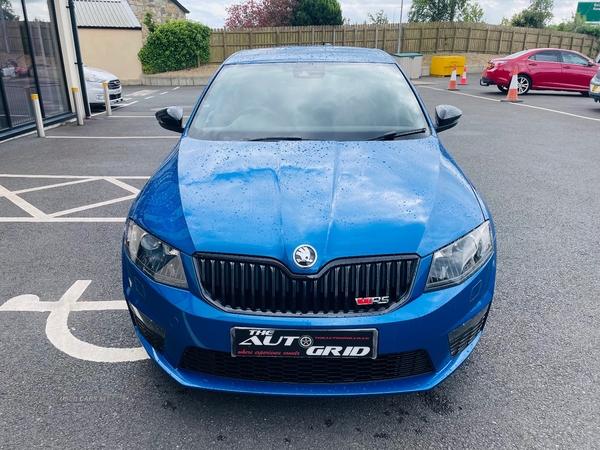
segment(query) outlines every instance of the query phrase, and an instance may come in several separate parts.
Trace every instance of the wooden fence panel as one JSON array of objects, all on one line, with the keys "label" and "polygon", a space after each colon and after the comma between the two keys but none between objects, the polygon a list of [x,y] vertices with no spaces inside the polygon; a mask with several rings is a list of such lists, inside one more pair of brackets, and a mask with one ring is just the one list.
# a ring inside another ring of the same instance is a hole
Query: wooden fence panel
[{"label": "wooden fence panel", "polygon": [[[509,54],[529,48],[552,47],[575,50],[594,57],[600,46],[600,42],[591,36],[555,31],[469,23],[408,23],[402,25],[402,52],[437,53],[441,52],[466,53]],[[366,25],[262,28],[251,29],[213,30],[211,37],[211,62],[219,63],[237,51],[254,48],[267,48],[279,46],[302,46],[330,44],[338,46],[351,46],[381,49],[389,53],[395,53],[398,46],[399,24]],[[9,34],[11,39],[17,39],[18,29]]]}]

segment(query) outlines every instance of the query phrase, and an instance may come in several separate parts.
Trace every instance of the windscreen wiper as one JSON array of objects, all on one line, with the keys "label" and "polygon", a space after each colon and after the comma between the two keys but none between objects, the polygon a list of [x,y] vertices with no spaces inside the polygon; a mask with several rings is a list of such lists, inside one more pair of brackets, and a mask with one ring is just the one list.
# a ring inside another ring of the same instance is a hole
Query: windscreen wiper
[{"label": "windscreen wiper", "polygon": [[426,132],[426,128],[421,128],[417,129],[401,132],[391,131],[376,137],[368,139],[368,141],[378,141],[393,140],[398,138],[415,134],[420,134]]},{"label": "windscreen wiper", "polygon": [[303,140],[303,138],[298,136],[283,136],[279,137],[276,136],[272,137],[265,137],[250,139],[245,139],[243,140],[250,141],[298,141]]}]

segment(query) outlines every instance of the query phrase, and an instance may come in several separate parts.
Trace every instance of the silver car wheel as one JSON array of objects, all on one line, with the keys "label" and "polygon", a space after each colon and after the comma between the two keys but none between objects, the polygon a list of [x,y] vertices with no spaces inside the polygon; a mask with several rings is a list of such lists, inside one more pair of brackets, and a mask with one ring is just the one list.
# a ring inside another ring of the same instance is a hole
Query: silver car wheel
[{"label": "silver car wheel", "polygon": [[518,94],[521,95],[528,93],[531,87],[531,80],[525,75],[518,75],[517,81],[518,87]]}]

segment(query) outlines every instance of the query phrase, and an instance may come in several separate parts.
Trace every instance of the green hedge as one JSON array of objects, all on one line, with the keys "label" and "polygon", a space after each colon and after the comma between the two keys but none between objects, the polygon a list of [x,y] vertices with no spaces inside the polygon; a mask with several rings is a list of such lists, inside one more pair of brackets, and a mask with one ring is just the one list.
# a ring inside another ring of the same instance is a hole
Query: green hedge
[{"label": "green hedge", "polygon": [[145,74],[159,73],[197,67],[198,63],[207,63],[210,59],[210,47],[209,42],[211,33],[211,29],[199,23],[183,20],[172,20],[156,27],[154,32],[149,35],[146,43],[139,52],[138,56],[142,65],[142,69]]}]

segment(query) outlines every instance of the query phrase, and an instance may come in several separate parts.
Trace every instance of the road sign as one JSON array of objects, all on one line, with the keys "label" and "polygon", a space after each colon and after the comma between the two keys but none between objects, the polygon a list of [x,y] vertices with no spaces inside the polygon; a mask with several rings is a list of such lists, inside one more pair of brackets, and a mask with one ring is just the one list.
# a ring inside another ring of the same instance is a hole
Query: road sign
[{"label": "road sign", "polygon": [[577,11],[582,17],[585,16],[586,18],[586,22],[600,22],[600,2],[579,2],[577,7]]}]

